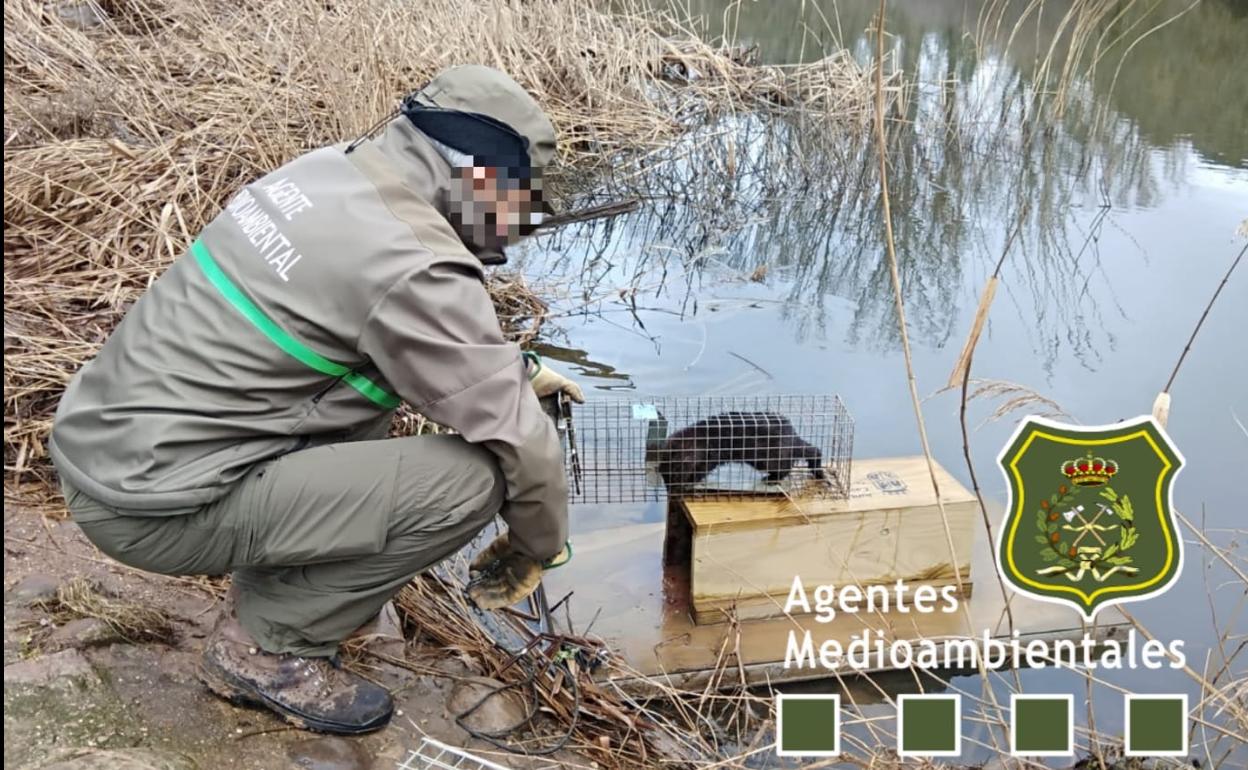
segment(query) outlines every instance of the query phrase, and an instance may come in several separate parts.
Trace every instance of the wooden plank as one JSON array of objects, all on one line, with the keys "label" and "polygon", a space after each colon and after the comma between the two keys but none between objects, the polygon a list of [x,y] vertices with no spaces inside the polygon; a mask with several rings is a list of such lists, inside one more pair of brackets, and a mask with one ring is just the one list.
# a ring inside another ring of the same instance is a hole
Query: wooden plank
[{"label": "wooden plank", "polygon": [[[723,654],[729,654],[731,664],[766,673],[767,682],[829,677],[830,673],[820,670],[782,668],[789,630],[810,630],[817,644],[824,639],[836,639],[847,646],[854,636],[879,628],[902,640],[948,636],[976,637],[986,629],[996,638],[1008,638],[1011,629],[1004,611],[1005,602],[991,558],[991,545],[982,529],[976,530],[972,557],[973,595],[964,603],[967,613],[886,615],[840,614],[830,623],[819,623],[809,616],[784,617],[697,626],[692,616],[687,571],[663,568],[661,553],[665,524],[659,522],[574,534],[575,556],[568,564],[544,576],[549,595],[559,597],[573,591],[569,604],[574,628],[580,634],[592,622],[591,635],[604,639],[626,661],[628,669],[617,676],[685,676],[687,682],[704,682]],[[1084,623],[1077,612],[1053,603],[1033,601],[1007,592],[1021,638],[1069,638],[1083,633]],[[1112,633],[1126,621],[1111,607],[1098,616],[1096,634]],[[786,569],[789,578],[807,565],[794,561]],[[867,672],[885,668],[867,667]]]},{"label": "wooden plank", "polygon": [[[853,464],[853,481],[848,499],[834,499],[802,496],[800,489],[788,498],[782,496],[693,500],[685,501],[694,529],[714,526],[718,530],[740,527],[748,528],[761,523],[779,525],[800,525],[818,517],[886,508],[913,508],[935,504],[930,475],[924,457],[856,459]],[[946,505],[975,501],[975,496],[938,464],[935,473]]]}]

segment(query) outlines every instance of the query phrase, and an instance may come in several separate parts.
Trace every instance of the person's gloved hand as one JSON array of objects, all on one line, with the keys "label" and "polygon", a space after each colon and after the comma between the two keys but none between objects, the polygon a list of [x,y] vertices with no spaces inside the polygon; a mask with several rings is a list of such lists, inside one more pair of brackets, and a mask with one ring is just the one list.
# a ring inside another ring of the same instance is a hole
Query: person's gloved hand
[{"label": "person's gloved hand", "polygon": [[542,570],[559,566],[571,559],[571,546],[566,543],[559,553],[544,563],[540,563],[534,558],[511,550],[508,534],[503,533],[473,559],[469,569],[476,575],[469,581],[466,591],[469,598],[479,609],[490,610],[511,606],[530,595],[540,583]]},{"label": "person's gloved hand", "polygon": [[530,595],[541,582],[541,565],[534,559],[526,555],[510,551],[487,563],[469,582],[466,591],[469,598],[479,609],[492,610],[511,606]]},{"label": "person's gloved hand", "polygon": [[580,386],[543,363],[536,355],[526,354],[526,366],[528,371],[530,382],[538,398],[549,396],[561,391],[574,401],[578,403],[585,403],[584,395]]},{"label": "person's gloved hand", "polygon": [[489,545],[474,557],[469,566],[470,572],[480,572],[489,564],[510,551],[509,532],[502,532]]}]

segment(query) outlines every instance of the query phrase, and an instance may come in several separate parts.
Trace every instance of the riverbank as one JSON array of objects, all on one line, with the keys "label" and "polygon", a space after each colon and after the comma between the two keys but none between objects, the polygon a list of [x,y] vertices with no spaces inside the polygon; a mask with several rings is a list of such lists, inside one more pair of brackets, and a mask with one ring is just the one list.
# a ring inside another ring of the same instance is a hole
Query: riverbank
[{"label": "riverbank", "polygon": [[[606,13],[595,4],[564,0],[541,0],[503,8],[485,1],[422,3],[417,12],[380,0],[324,4],[308,0],[218,5],[185,0],[53,4],[25,0],[5,5],[5,485],[48,481],[44,442],[59,392],[78,365],[89,358],[127,308],[240,185],[308,149],[358,136],[443,66],[482,61],[506,70],[534,94],[556,124],[562,142],[551,180],[556,193],[574,189],[619,157],[644,154],[719,113],[741,109],[800,110],[831,123],[860,125],[870,113],[866,75],[846,54],[791,68],[762,66],[745,50],[716,48],[698,39],[680,20],[648,11]],[[540,315],[541,301],[513,274],[499,274],[489,284],[511,337],[524,340]]]},{"label": "riverbank", "polygon": [[[473,676],[512,685],[526,677],[490,640],[463,604],[456,575],[424,579],[406,594],[402,666],[359,650],[354,663],[393,682],[405,710],[391,730],[358,742],[324,740],[295,732],[264,713],[235,709],[209,696],[193,678],[198,649],[222,586],[142,575],[102,560],[71,524],[38,516],[62,511],[47,481],[42,442],[59,390],[131,303],[240,184],[307,148],[359,134],[389,109],[400,94],[445,65],[477,59],[509,69],[544,102],[566,139],[553,177],[557,192],[577,193],[622,158],[630,158],[632,180],[655,195],[648,167],[673,140],[693,139],[674,153],[715,151],[706,179],[678,179],[659,192],[684,203],[693,187],[720,219],[681,227],[670,252],[741,275],[739,297],[728,303],[703,294],[703,313],[682,329],[685,307],[650,316],[633,293],[610,286],[600,291],[665,342],[664,379],[650,378],[619,327],[590,351],[622,369],[596,386],[641,384],[658,390],[733,385],[730,369],[713,369],[724,339],[724,317],[741,313],[731,344],[766,368],[741,360],[736,390],[789,386],[884,391],[855,394],[869,450],[891,452],[889,425],[898,425],[896,444],[913,441],[889,389],[901,366],[890,360],[876,370],[856,351],[788,346],[789,329],[743,309],[814,307],[812,295],[786,294],[786,275],[806,273],[818,295],[855,298],[834,308],[833,326],[896,334],[892,301],[877,242],[870,74],[841,51],[801,65],[763,66],[753,48],[710,46],[679,20],[558,0],[498,5],[481,1],[422,3],[420,17],[401,16],[391,2],[215,4],[129,0],[99,4],[18,2],[6,4],[6,430],[6,588],[19,589],[34,574],[55,594],[87,576],[100,597],[158,609],[179,633],[175,638],[123,639],[59,599],[44,609],[6,598],[6,722],[29,751],[13,754],[12,767],[36,766],[58,751],[149,749],[190,756],[201,767],[310,767],[320,753],[337,752],[338,767],[392,767],[425,733],[484,752],[495,751],[453,723],[454,691]],[[995,165],[997,133],[981,134],[972,112],[962,132],[927,125],[906,111],[899,122],[918,137],[913,155],[897,153],[896,210],[945,230],[902,229],[902,283],[931,291],[928,303],[913,303],[916,339],[963,335],[955,310],[975,304],[955,291],[973,240],[999,258],[994,229],[976,224],[975,181],[996,167],[1016,177],[1017,157]],[[586,687],[594,699],[559,759],[569,766],[650,767],[662,761],[759,767],[770,761],[771,693],[665,692],[641,704]],[[733,243],[721,225],[760,222],[773,200],[792,201],[794,185],[773,167],[799,159],[817,131],[781,133],[796,138],[765,153],[711,121],[732,111],[810,118],[830,131],[858,132],[860,155],[831,177],[803,199],[810,208],[778,216],[806,237],[788,241],[767,228]],[[584,294],[574,275],[549,287],[500,274],[490,286],[513,339],[530,338],[555,294]],[[1134,262],[1110,264],[1113,281],[1081,272],[1084,249],[1075,241],[1044,284],[1045,259],[1033,256],[1015,290],[1051,298],[1125,280]],[[1215,657],[1212,672],[1191,673],[1206,716],[1229,741],[1245,723],[1241,699]],[[564,680],[552,680],[537,692],[546,719],[511,739],[559,740],[580,705]],[[854,741],[855,761],[890,768],[891,717],[856,714],[869,739]],[[1101,353],[1156,334],[1113,334],[1114,318],[1092,324],[1075,303],[1058,303]],[[1016,358],[997,365],[987,342],[975,359],[989,374],[1041,379]],[[1063,335],[1059,321],[1041,315],[1030,328],[1084,354],[1082,334]],[[1032,356],[1021,334],[998,312],[991,336]],[[852,243],[860,258],[820,250],[837,241],[809,226],[818,220]],[[945,458],[960,456],[949,421],[932,431]],[[954,352],[926,357],[939,376],[920,373],[922,383],[944,382]],[[1054,212],[1042,229],[1069,216],[1065,197],[1045,208],[1019,193],[1027,208]],[[1077,691],[1114,690],[1120,683],[1074,674]],[[837,217],[837,196],[857,201],[872,217]],[[1061,399],[1076,412],[1093,387],[1082,381]],[[1087,740],[1112,747],[1116,728],[1088,726]],[[1217,568],[1243,559],[1194,542]],[[1132,360],[1114,395],[1147,378]],[[909,46],[900,61],[907,72],[921,68],[920,46]],[[731,648],[716,675],[729,684],[736,671]],[[631,223],[648,247],[663,229]],[[491,752],[495,760],[516,767],[545,765]],[[1005,718],[999,708],[974,721],[1001,727]],[[972,65],[951,58],[945,84]],[[880,317],[846,319],[879,301]],[[947,174],[932,169],[942,158],[959,160]],[[1177,419],[1194,426],[1191,397]],[[1238,640],[1213,629],[1224,652]],[[756,210],[739,206],[751,194],[764,201]],[[845,285],[856,271],[864,277],[860,289]],[[626,264],[610,251],[598,264]],[[931,136],[950,141],[932,153]],[[421,427],[410,414],[403,431]]]},{"label": "riverbank", "polygon": [[[506,70],[534,94],[557,126],[562,144],[551,178],[556,195],[582,189],[619,158],[642,158],[719,115],[738,111],[799,113],[831,130],[865,125],[870,113],[868,74],[844,53],[795,67],[764,66],[752,50],[712,46],[672,16],[567,0],[541,0],[502,7],[486,0],[422,3],[415,12],[382,0],[213,4],[191,0],[45,3],[26,0],[5,5],[5,392],[6,588],[6,730],[18,740],[4,767],[34,767],[50,761],[149,761],[160,767],[394,767],[424,734],[498,754],[454,722],[465,681],[512,677],[453,589],[434,577],[423,580],[401,600],[406,629],[379,658],[371,647],[351,646],[353,665],[380,677],[399,693],[400,717],[383,735],[353,743],[293,734],[269,715],[222,705],[200,688],[194,676],[198,647],[210,624],[223,587],[218,581],[173,579],[139,573],[103,559],[67,520],[46,458],[45,441],[60,392],[79,365],[88,360],[130,306],[240,185],[308,149],[358,136],[391,110],[397,99],[448,65],[482,61]],[[570,766],[639,766],[658,756],[694,758],[613,693],[593,692],[586,672],[577,672],[586,700],[574,705],[546,682],[543,696],[557,711],[533,727],[556,735],[578,707],[588,713],[558,756]],[[524,345],[536,339],[544,318],[543,290],[515,272],[494,272],[488,286],[508,337]],[[395,425],[399,433],[422,430],[420,417],[403,411]],[[317,751],[340,754],[338,763],[310,765]]]}]

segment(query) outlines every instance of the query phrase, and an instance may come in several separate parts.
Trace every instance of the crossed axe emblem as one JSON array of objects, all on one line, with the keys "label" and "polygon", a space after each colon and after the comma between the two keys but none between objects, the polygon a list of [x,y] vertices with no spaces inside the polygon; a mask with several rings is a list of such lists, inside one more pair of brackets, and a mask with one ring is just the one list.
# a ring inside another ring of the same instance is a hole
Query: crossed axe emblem
[{"label": "crossed axe emblem", "polygon": [[[1115,515],[1111,507],[1098,502],[1099,512],[1090,520],[1083,515],[1084,505],[1079,505],[1061,514],[1067,523],[1062,528],[1066,530],[1079,533],[1074,540],[1073,548],[1077,549],[1077,559],[1078,571],[1072,574],[1069,567],[1057,565],[1036,571],[1039,575],[1063,574],[1073,582],[1079,582],[1089,571],[1097,582],[1102,582],[1119,571],[1130,574],[1138,572],[1136,568],[1117,564],[1103,573],[1095,566],[1108,544],[1100,533],[1114,529],[1119,525],[1099,525],[1099,520],[1106,515]],[[1100,546],[1079,546],[1089,534],[1099,542]],[[1076,519],[1081,523],[1074,525]]]},{"label": "crossed axe emblem", "polygon": [[[1099,533],[1115,529],[1117,525],[1100,525],[1096,523],[1105,515],[1114,516],[1113,509],[1102,503],[1097,503],[1099,510],[1090,521],[1083,515],[1084,505],[1079,505],[1066,511],[1061,514],[1067,523],[1062,528],[1066,530],[1079,533],[1074,542],[1074,547],[1078,547],[1083,540],[1089,535],[1093,536],[1103,547],[1107,545],[1105,539]],[[1081,524],[1076,526],[1072,523],[1077,518]]]}]

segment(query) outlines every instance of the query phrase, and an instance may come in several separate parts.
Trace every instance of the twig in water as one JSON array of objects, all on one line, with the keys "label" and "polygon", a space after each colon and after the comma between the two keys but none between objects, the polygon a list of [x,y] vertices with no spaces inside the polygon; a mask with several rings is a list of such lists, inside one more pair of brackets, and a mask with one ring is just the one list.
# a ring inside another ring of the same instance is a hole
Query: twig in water
[{"label": "twig in water", "polygon": [[1241,250],[1222,279],[1210,300],[1205,307],[1162,392],[1168,394],[1194,341],[1213,305],[1245,254],[1248,253],[1248,244]]},{"label": "twig in water", "polygon": [[298,729],[297,727],[287,725],[278,727],[259,729],[238,734],[233,739],[237,741],[252,737],[273,733],[291,731]]},{"label": "twig in water", "polygon": [[1248,437],[1248,429],[1240,419],[1236,413],[1232,409],[1232,417],[1233,421],[1237,424],[1241,431]]},{"label": "twig in water", "polygon": [[877,52],[875,130],[879,153],[879,169],[885,233],[885,244],[909,388],[918,426],[919,437],[944,527],[956,581],[959,591],[964,591],[965,587],[938,483],[919,398],[910,347],[898,265],[895,250],[887,175],[887,150],[884,126],[883,72],[884,54],[884,25],[886,0],[880,0],[877,24]]},{"label": "twig in water", "polygon": [[764,375],[771,380],[775,379],[772,374],[760,366],[741,355],[731,351],[728,354],[746,363]]},{"label": "twig in water", "polygon": [[[921,447],[925,458],[943,528],[958,591],[965,595],[966,585],[961,570],[936,472],[935,465],[928,439],[918,391],[910,347],[899,270],[895,250],[887,172],[887,141],[884,125],[883,70],[884,62],[884,32],[886,0],[880,0],[877,21],[877,58],[875,76],[875,109],[874,120],[878,154],[881,198],[885,231],[885,245],[912,406],[916,417]],[[999,708],[992,688],[987,683],[986,670],[980,660],[980,672],[985,678],[985,689],[994,707]],[[962,609],[969,626],[970,622],[969,611],[963,603]],[[995,744],[997,734],[992,733]]]},{"label": "twig in water", "polygon": [[[967,417],[969,383],[975,343],[968,339],[968,349],[964,352],[965,364],[962,368],[962,377],[960,393],[959,418],[964,458],[969,472],[972,488],[977,500],[986,534],[991,542],[991,526],[984,498],[974,468],[970,447]],[[1004,602],[1004,608],[1007,615],[1011,634],[1015,627],[1010,594],[1001,576],[997,574],[997,580]],[[1015,671],[1016,682],[1021,686]],[[996,282],[995,276],[990,280]]]}]

